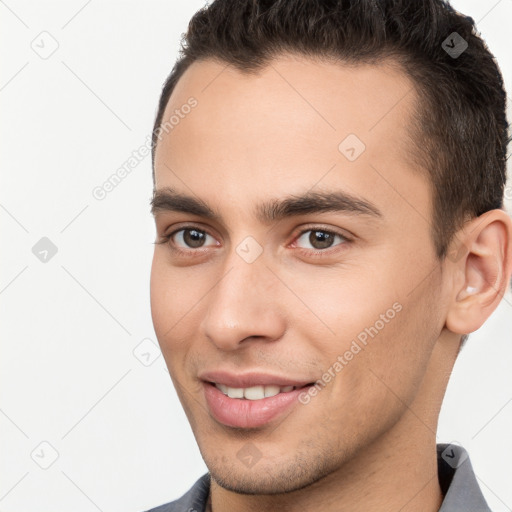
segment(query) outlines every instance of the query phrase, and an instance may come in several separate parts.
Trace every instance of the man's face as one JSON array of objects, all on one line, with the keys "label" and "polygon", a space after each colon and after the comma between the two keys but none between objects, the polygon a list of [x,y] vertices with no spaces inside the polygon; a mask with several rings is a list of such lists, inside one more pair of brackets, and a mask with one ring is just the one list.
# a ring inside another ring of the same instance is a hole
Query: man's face
[{"label": "man's face", "polygon": [[[230,490],[270,494],[298,489],[348,464],[356,452],[377,443],[413,416],[406,410],[418,398],[431,367],[431,354],[444,324],[442,280],[430,236],[431,200],[429,184],[406,158],[410,113],[416,99],[411,81],[390,66],[344,66],[282,56],[257,75],[247,75],[209,60],[193,64],[179,81],[162,119],[165,123],[177,109],[185,114],[158,143],[155,162],[155,190],[168,188],[206,204],[216,217],[196,211],[156,208],[157,241],[174,232],[168,243],[156,244],[151,277],[151,305],[155,331],[173,381],[205,461],[214,479]],[[315,201],[302,201],[310,210],[271,208],[258,206],[308,194],[314,199],[330,193],[346,194],[360,202],[344,202],[345,208],[320,211]],[[235,387],[257,387],[244,398],[230,398],[210,382]],[[278,391],[271,385],[280,384],[280,394],[260,399],[266,383],[268,395]],[[299,386],[318,381],[322,383],[290,391],[284,384]],[[182,108],[192,96],[198,101],[194,109]]]}]

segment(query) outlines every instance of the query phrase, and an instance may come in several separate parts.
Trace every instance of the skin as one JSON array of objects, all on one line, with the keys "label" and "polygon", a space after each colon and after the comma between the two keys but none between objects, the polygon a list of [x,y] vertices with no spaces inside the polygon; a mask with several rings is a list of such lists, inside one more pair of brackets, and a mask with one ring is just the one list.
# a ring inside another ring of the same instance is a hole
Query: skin
[{"label": "skin", "polygon": [[[181,230],[167,243],[156,244],[151,275],[151,304],[154,327],[171,376],[212,479],[210,499],[214,512],[242,511],[438,511],[443,498],[437,481],[436,430],[441,403],[458,350],[461,334],[477,330],[497,307],[512,273],[512,222],[503,210],[493,210],[467,222],[456,237],[452,250],[462,256],[438,262],[430,235],[431,195],[428,181],[407,156],[410,112],[418,99],[410,79],[391,64],[349,66],[282,55],[256,75],[244,75],[232,67],[211,60],[194,63],[181,78],[168,103],[164,120],[194,95],[199,104],[159,141],[155,157],[155,189],[169,187],[207,202],[222,218],[215,221],[187,213],[155,210],[157,242],[166,234],[191,225],[208,232],[201,249],[188,246]],[[222,367],[235,372],[258,370],[313,381],[320,379],[362,330],[372,325],[396,302],[403,308],[308,404],[296,404],[285,417],[253,430],[222,426],[209,414],[198,373]],[[379,219],[342,212],[314,213],[263,224],[253,215],[256,203],[311,191],[345,190],[375,204],[383,214]],[[366,150],[352,163],[337,149],[340,142],[351,132],[364,142]],[[337,237],[328,249],[313,246],[306,229],[323,229],[352,237],[350,241]],[[235,250],[248,235],[257,240],[264,252],[249,264]],[[257,448],[261,459],[248,468],[236,453],[250,442]],[[172,241],[188,253],[180,255],[172,250]],[[326,252],[322,258],[314,254],[315,249]]]}]

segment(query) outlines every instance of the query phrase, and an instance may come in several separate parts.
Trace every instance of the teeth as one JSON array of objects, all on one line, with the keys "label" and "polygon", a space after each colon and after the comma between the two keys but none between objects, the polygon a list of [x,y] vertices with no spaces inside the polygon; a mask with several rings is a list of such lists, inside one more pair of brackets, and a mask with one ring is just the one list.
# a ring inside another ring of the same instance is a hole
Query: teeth
[{"label": "teeth", "polygon": [[280,387],[275,385],[268,385],[264,387],[264,396],[267,397],[271,397],[277,395],[280,391]]},{"label": "teeth", "polygon": [[259,400],[267,397],[271,397],[283,392],[289,392],[293,390],[295,386],[285,386],[281,387],[276,385],[267,385],[263,386],[261,385],[245,388],[232,388],[222,384],[214,384],[218,389],[231,398],[235,398],[253,400]]},{"label": "teeth", "polygon": [[216,387],[222,391],[223,393],[227,395],[228,393],[228,387],[226,385],[222,384],[216,384]]},{"label": "teeth", "polygon": [[244,398],[251,400],[259,400],[265,397],[264,386],[256,386],[242,389]]},{"label": "teeth", "polygon": [[228,387],[227,389],[227,393],[230,398],[243,398],[244,396],[244,389],[242,388],[232,388]]}]

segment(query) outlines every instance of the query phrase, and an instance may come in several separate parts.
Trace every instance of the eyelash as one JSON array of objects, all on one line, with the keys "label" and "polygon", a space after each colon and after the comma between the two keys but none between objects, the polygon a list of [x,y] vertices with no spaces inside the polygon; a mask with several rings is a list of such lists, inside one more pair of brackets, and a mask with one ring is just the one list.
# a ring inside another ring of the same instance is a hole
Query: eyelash
[{"label": "eyelash", "polygon": [[[333,251],[336,252],[338,246],[344,246],[352,242],[352,239],[341,233],[330,229],[326,229],[320,226],[314,226],[301,230],[294,239],[294,243],[302,237],[306,233],[313,231],[319,231],[323,233],[327,233],[331,235],[338,236],[344,241],[334,247],[330,247],[322,250],[316,249],[311,249],[297,248],[298,251],[309,256],[314,255],[312,256],[320,258],[322,257],[331,256]],[[172,252],[184,256],[189,256],[194,253],[199,253],[204,252],[205,248],[191,249],[184,249],[175,245],[172,241],[172,238],[178,233],[182,231],[188,231],[195,230],[205,234],[211,236],[207,231],[198,227],[199,226],[188,225],[180,228],[166,235],[163,235],[159,241],[155,242],[155,244],[168,244]]]}]

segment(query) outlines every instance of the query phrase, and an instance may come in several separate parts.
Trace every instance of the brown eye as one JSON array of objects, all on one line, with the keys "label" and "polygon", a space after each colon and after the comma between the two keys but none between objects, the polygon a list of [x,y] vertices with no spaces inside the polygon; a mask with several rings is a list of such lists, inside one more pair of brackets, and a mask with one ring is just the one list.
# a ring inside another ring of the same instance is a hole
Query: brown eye
[{"label": "brown eye", "polygon": [[206,239],[209,235],[204,231],[194,228],[185,228],[173,233],[172,238],[177,239],[176,244],[180,247],[188,248],[193,249],[203,247]]},{"label": "brown eye", "polygon": [[311,243],[314,248],[318,249],[322,249],[327,248],[331,246],[334,240],[334,235],[330,233],[323,231],[311,231],[309,237],[309,243]]},{"label": "brown eye", "polygon": [[299,242],[302,240],[302,244],[309,243],[312,249],[317,250],[329,249],[329,248],[333,247],[334,243],[337,238],[343,242],[348,242],[348,239],[340,234],[330,231],[323,229],[315,228],[303,231],[296,241]]}]

